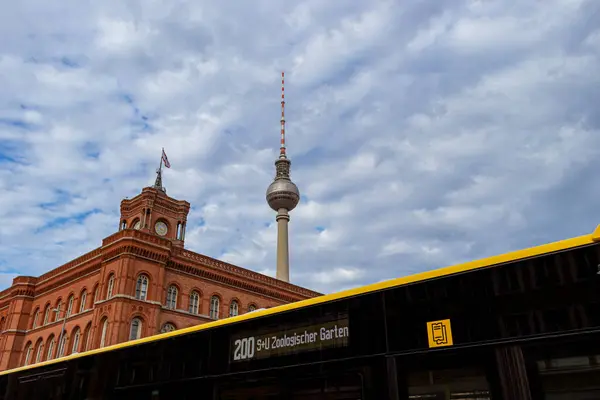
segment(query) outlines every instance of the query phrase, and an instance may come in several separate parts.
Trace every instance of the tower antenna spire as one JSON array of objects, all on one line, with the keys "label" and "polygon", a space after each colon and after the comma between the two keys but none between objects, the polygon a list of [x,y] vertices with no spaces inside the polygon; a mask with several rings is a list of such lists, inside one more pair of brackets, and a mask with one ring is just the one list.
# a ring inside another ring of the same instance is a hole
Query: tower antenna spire
[{"label": "tower antenna spire", "polygon": [[275,162],[275,166],[276,172],[274,180],[268,188],[266,194],[266,199],[270,207],[277,212],[276,216],[277,226],[277,249],[276,278],[289,283],[289,256],[288,233],[289,212],[293,210],[297,205],[300,199],[300,194],[298,188],[292,181],[290,175],[291,160],[287,158],[286,152],[285,135],[285,105],[284,82],[284,71],[281,75],[282,80],[281,103],[281,132],[280,153],[278,158]]},{"label": "tower antenna spire", "polygon": [[285,76],[282,70],[281,77],[281,133],[280,154],[279,158],[287,158],[286,154],[285,131],[285,91],[284,87],[285,81]]}]

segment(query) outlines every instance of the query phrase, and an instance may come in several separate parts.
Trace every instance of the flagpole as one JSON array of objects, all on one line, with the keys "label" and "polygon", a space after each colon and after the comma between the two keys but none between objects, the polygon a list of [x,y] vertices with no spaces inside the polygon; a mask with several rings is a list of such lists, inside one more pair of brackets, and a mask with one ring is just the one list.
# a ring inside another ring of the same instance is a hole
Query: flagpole
[{"label": "flagpole", "polygon": [[[161,158],[160,162],[159,167],[157,170],[157,176],[154,187],[164,192],[165,191],[162,185],[162,174],[163,156],[161,152]],[[164,154],[164,147],[162,150]]]}]

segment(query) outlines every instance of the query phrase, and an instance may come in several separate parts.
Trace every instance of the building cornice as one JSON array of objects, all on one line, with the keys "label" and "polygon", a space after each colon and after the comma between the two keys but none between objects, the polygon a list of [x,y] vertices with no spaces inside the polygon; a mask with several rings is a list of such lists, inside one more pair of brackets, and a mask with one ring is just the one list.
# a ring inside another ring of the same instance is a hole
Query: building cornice
[{"label": "building cornice", "polygon": [[[244,285],[245,281],[217,279],[219,280],[214,279],[208,274],[202,274],[201,271],[196,271],[197,267],[193,266],[189,266],[181,268],[174,267],[172,262],[167,265],[167,268],[176,273],[190,276],[199,277],[206,281],[229,287],[234,290],[246,292],[253,295],[259,295],[265,298],[276,301],[285,300],[282,296],[280,292],[269,292],[265,290],[258,289],[253,285]],[[290,298],[292,299],[286,301],[297,301],[302,299],[300,298]],[[276,293],[276,295],[272,294]]]},{"label": "building cornice", "polygon": [[[45,295],[49,292],[59,290],[66,286],[72,285],[73,277],[72,275],[63,277],[60,281],[55,282],[51,285],[38,289],[36,289],[34,298],[37,298],[41,296]],[[81,279],[98,273],[100,268],[100,264],[91,265],[75,277],[75,279]]]},{"label": "building cornice", "polygon": [[285,293],[238,279],[197,267],[192,265],[180,263],[171,260],[167,265],[167,267],[177,271],[179,271],[208,280],[230,286],[239,287],[252,292],[274,298],[290,302],[294,302],[303,298],[299,296],[295,297]]},{"label": "building cornice", "polygon": [[184,200],[177,200],[152,187],[148,187],[143,189],[141,193],[131,199],[125,199],[121,201],[120,210],[123,217],[131,217],[145,207],[148,207],[175,218],[185,218],[191,206],[190,203]]},{"label": "building cornice", "polygon": [[[44,331],[45,329],[55,327],[63,324],[64,317],[59,319],[48,323],[44,325],[40,325],[25,331],[28,334],[33,334]],[[80,318],[90,314],[93,312],[93,308],[89,308],[81,312],[74,313],[67,317],[66,318],[67,321],[70,322],[74,321]]]},{"label": "building cornice", "polygon": [[302,298],[316,297],[323,294],[311,290],[276,279],[272,277],[243,268],[200,254],[184,249],[175,248],[173,252],[173,258],[179,258],[188,262],[191,261],[217,270],[226,272],[246,280],[250,279],[256,283],[269,286],[274,287],[278,290],[302,296]]},{"label": "building cornice", "polygon": [[168,252],[172,250],[172,242],[168,239],[163,238],[156,235],[133,229],[123,229],[105,238],[103,241],[101,249],[105,251],[112,246],[118,243],[126,240],[133,241],[146,245],[161,249]]}]

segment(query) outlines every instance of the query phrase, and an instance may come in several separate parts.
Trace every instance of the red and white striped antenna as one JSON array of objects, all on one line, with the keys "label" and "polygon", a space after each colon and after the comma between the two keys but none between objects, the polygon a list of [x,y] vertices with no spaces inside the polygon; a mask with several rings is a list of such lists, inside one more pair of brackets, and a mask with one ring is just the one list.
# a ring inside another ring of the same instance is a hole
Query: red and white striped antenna
[{"label": "red and white striped antenna", "polygon": [[280,158],[286,158],[286,154],[285,133],[285,106],[284,83],[284,71],[281,74],[281,135],[280,154]]}]

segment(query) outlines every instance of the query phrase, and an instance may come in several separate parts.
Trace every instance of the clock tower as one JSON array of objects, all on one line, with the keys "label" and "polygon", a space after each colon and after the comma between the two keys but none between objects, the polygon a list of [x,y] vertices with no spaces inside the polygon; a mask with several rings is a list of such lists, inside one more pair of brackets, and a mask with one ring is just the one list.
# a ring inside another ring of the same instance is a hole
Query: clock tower
[{"label": "clock tower", "polygon": [[189,202],[181,200],[177,200],[167,195],[160,181],[160,186],[155,185],[151,187],[144,188],[140,194],[131,199],[125,199],[121,201],[120,211],[121,215],[120,219],[119,230],[126,229],[134,229],[139,230],[171,240],[175,246],[183,247],[185,238],[186,224],[190,206]]}]

